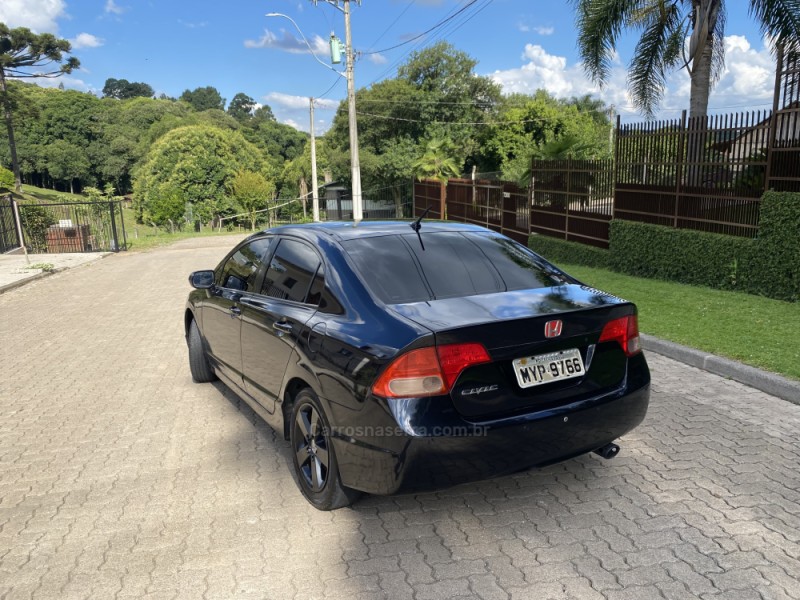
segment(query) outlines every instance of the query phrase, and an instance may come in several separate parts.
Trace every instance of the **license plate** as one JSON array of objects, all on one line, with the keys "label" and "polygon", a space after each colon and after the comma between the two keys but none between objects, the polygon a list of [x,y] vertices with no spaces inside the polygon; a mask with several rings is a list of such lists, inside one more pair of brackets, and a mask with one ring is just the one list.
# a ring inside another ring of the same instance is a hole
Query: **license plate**
[{"label": "license plate", "polygon": [[516,359],[512,362],[519,386],[525,388],[582,376],[585,372],[580,351],[575,348],[562,351]]}]

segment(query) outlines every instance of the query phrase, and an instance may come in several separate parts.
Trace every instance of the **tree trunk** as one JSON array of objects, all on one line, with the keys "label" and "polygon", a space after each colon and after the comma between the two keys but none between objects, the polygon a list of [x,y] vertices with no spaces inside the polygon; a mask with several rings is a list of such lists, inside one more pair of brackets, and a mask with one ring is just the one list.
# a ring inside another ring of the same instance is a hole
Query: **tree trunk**
[{"label": "tree trunk", "polygon": [[446,215],[446,195],[447,183],[443,181],[440,184],[440,219],[445,220],[446,218],[445,213]]},{"label": "tree trunk", "polygon": [[74,194],[74,181],[71,177],[70,179],[70,193],[73,194]]},{"label": "tree trunk", "polygon": [[300,177],[299,184],[300,196],[302,200],[303,216],[305,220],[307,212],[308,190],[308,185],[304,177]]},{"label": "tree trunk", "polygon": [[257,217],[255,213],[252,213],[251,216],[251,231],[255,231],[256,229],[256,223]]},{"label": "tree trunk", "polygon": [[403,218],[403,208],[401,200],[401,195],[399,190],[395,186],[392,190],[392,194],[394,199],[395,207],[395,216],[399,219]]},{"label": "tree trunk", "polygon": [[[687,167],[685,172],[686,184],[692,187],[701,186],[702,162],[704,158],[706,141],[707,122],[706,118],[711,85],[712,74],[713,34],[719,12],[719,6],[717,0],[700,0],[700,14],[705,15],[710,2],[714,2],[714,7],[709,11],[708,26],[708,33],[703,43],[702,51],[697,55],[691,66],[690,111],[689,116],[687,142]],[[695,23],[695,27],[699,27],[700,23]]]},{"label": "tree trunk", "polygon": [[10,99],[9,100],[5,76],[4,69],[0,67],[0,92],[2,92],[4,113],[7,128],[9,145],[12,163],[12,167],[15,179],[15,192],[21,193],[21,178],[13,127]]}]

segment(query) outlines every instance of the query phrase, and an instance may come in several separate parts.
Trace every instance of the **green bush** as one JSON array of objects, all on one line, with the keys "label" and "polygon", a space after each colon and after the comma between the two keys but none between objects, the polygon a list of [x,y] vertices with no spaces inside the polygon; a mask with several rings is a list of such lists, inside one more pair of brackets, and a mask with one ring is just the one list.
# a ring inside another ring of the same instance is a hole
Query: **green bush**
[{"label": "green bush", "polygon": [[636,276],[661,279],[722,289],[747,289],[755,243],[753,239],[619,220],[613,220],[610,229],[610,246],[611,268],[616,271]]},{"label": "green bush", "polygon": [[580,265],[606,269],[610,267],[610,254],[608,250],[591,246],[584,244],[535,234],[530,236],[528,245],[535,252],[541,255],[551,262],[557,264],[562,263]]},{"label": "green bush", "polygon": [[32,252],[37,253],[42,253],[47,251],[46,237],[47,229],[57,221],[52,212],[44,206],[20,204],[19,211],[25,242]]},{"label": "green bush", "polygon": [[759,233],[755,243],[756,250],[754,254],[749,277],[750,292],[783,300],[794,301],[800,300],[800,193],[774,192],[770,191],[763,196],[760,217]]},{"label": "green bush", "polygon": [[13,172],[1,166],[0,167],[0,192],[7,191],[13,191],[15,184],[15,178]]}]

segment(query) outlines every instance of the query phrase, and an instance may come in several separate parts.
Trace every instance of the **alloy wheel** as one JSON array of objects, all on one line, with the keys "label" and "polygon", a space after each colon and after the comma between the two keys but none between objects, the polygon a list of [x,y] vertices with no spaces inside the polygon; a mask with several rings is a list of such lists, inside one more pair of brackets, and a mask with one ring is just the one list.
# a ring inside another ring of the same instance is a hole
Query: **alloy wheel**
[{"label": "alloy wheel", "polygon": [[318,413],[312,405],[307,404],[300,408],[297,412],[294,424],[296,445],[295,449],[297,464],[306,485],[314,492],[320,492],[325,486],[327,482],[329,469],[329,448],[328,439],[322,422]]}]

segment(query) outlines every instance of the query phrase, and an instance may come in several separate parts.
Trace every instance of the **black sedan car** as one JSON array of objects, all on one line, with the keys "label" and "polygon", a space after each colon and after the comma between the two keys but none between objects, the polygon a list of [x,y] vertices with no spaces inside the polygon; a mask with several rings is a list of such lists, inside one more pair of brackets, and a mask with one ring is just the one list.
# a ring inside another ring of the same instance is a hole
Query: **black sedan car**
[{"label": "black sedan car", "polygon": [[443,222],[324,223],[280,227],[254,234],[234,248],[215,270],[193,272],[184,318],[192,377],[199,383],[219,378],[290,442],[299,488],[313,506],[326,510],[348,505],[362,492],[381,494],[434,489],[550,464],[594,450],[609,459],[619,448],[612,442],[642,422],[648,406],[650,374],[639,344],[636,307],[629,302],[586,286],[511,239],[481,227]]}]

